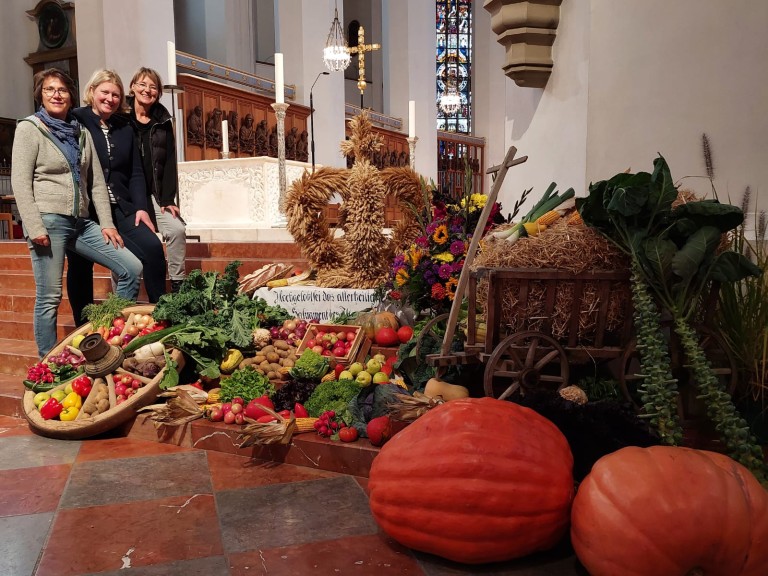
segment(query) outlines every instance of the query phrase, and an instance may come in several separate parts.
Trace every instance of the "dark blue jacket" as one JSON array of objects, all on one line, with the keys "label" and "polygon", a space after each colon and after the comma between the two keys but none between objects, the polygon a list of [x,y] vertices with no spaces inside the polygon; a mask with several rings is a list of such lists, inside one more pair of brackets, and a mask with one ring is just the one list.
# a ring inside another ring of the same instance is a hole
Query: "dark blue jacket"
[{"label": "dark blue jacket", "polygon": [[90,133],[104,174],[104,178],[116,199],[119,207],[125,215],[129,216],[139,210],[147,210],[147,197],[146,186],[140,154],[128,116],[118,113],[113,114],[106,123],[109,128],[109,137],[112,149],[108,151],[106,140],[100,124],[100,117],[89,107],[81,107],[73,110],[73,114]]}]

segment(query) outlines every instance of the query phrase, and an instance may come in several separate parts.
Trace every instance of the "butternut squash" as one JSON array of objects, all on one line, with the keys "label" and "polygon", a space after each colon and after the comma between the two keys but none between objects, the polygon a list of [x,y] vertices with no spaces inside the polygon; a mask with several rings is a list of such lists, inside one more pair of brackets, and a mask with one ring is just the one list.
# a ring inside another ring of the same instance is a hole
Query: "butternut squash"
[{"label": "butternut squash", "polygon": [[426,384],[424,392],[425,395],[431,398],[438,396],[442,397],[446,401],[469,397],[469,393],[468,389],[462,386],[449,383],[432,377]]}]

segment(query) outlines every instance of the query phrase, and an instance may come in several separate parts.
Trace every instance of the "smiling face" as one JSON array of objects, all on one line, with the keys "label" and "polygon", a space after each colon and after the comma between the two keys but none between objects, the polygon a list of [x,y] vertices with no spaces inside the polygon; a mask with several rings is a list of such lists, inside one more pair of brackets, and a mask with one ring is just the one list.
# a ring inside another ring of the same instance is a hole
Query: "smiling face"
[{"label": "smiling face", "polygon": [[69,90],[63,82],[55,76],[48,76],[43,82],[41,97],[42,103],[46,111],[51,117],[63,120],[65,120],[72,104],[72,97]]},{"label": "smiling face", "polygon": [[149,107],[157,100],[159,91],[155,82],[148,76],[143,75],[131,86],[136,100],[144,106]]},{"label": "smiling face", "polygon": [[122,98],[122,92],[119,86],[111,82],[107,81],[94,86],[92,94],[92,110],[104,120],[108,119],[112,114],[120,109]]}]

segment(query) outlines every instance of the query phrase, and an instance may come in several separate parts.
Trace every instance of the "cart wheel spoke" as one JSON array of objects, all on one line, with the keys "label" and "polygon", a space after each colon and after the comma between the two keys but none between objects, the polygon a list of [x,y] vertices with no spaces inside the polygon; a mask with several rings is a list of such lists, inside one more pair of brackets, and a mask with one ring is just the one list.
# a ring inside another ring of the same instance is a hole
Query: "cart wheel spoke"
[{"label": "cart wheel spoke", "polygon": [[504,400],[511,396],[520,388],[520,382],[516,382],[511,385],[499,396],[498,400]]},{"label": "cart wheel spoke", "polygon": [[548,364],[557,358],[558,354],[559,354],[557,350],[552,350],[543,356],[540,360],[535,363],[533,367],[537,370],[541,370]]}]

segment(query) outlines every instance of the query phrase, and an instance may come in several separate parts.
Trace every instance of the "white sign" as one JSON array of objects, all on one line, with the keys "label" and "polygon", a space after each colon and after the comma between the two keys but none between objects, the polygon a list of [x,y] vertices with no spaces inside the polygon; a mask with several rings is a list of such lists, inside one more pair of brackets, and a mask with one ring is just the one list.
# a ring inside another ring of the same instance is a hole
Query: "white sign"
[{"label": "white sign", "polygon": [[317,319],[322,322],[327,321],[339,314],[346,312],[357,312],[373,307],[376,302],[374,289],[347,289],[325,288],[313,286],[296,286],[292,287],[269,288],[263,287],[256,290],[253,297],[263,299],[270,305],[278,305],[284,308],[295,317],[306,319]]}]

